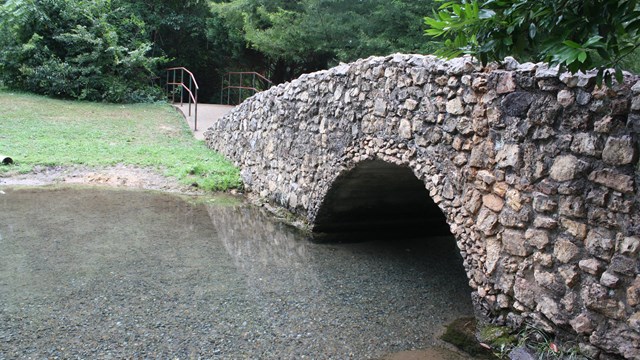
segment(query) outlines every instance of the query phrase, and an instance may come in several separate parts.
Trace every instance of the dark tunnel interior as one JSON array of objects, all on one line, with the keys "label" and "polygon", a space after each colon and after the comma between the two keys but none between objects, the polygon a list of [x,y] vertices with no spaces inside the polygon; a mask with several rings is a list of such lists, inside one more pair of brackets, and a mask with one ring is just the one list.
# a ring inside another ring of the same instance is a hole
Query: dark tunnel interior
[{"label": "dark tunnel interior", "polygon": [[415,236],[430,237],[451,235],[443,214],[431,198],[422,181],[417,178],[409,168],[392,164],[379,160],[361,162],[353,169],[340,175],[329,190],[319,210],[313,230],[315,240],[321,242],[355,242],[383,238],[406,238]]}]

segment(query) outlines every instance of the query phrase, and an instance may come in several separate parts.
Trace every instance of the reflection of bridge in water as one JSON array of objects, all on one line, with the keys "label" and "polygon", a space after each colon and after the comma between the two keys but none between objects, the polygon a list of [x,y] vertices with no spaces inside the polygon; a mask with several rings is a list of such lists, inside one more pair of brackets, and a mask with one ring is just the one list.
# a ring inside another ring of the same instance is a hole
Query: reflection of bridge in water
[{"label": "reflection of bridge in water", "polygon": [[[380,358],[384,353],[431,347],[438,343],[437,336],[443,327],[454,319],[473,315],[468,288],[459,256],[450,238],[435,238],[429,242],[395,239],[392,235],[385,241],[345,244],[320,244],[309,242],[302,232],[282,223],[275,222],[259,208],[242,206],[222,206],[212,205],[207,207],[217,235],[236,265],[245,275],[252,298],[264,312],[264,318],[272,319],[271,335],[278,342],[287,341],[278,346],[290,346],[290,357],[317,356],[324,358],[341,358],[351,351],[358,358]],[[306,353],[299,353],[300,349],[313,350]]]}]

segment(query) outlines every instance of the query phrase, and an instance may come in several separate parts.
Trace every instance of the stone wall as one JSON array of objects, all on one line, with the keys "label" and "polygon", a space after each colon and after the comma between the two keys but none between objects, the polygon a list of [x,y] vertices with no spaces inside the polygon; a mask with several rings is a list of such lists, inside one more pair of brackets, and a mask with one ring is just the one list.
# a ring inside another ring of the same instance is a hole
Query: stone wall
[{"label": "stone wall", "polygon": [[640,130],[640,83],[636,77],[627,74],[624,83],[608,88],[596,88],[594,76],[561,74],[543,64],[519,64],[512,59],[483,68],[466,57],[445,62],[430,56],[395,55],[365,59],[308,75],[253,96],[209,129],[205,135],[208,145],[231,159],[240,167],[246,189],[305,218],[312,225],[323,200],[338,175],[353,168],[362,161],[375,159],[409,167],[444,213],[461,252],[477,310],[495,322],[517,327],[527,321],[550,331],[577,338],[585,352],[596,357],[618,356],[640,359],[640,219],[638,141]]}]

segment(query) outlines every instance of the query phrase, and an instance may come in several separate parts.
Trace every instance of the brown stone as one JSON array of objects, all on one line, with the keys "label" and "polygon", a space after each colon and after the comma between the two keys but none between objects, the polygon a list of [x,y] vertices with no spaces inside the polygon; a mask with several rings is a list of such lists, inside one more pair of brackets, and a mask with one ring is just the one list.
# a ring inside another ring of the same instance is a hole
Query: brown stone
[{"label": "brown stone", "polygon": [[505,229],[502,234],[502,242],[504,250],[508,253],[512,255],[523,257],[530,255],[532,251],[526,244],[524,232],[510,229]]},{"label": "brown stone", "polygon": [[504,197],[509,187],[507,183],[503,182],[497,182],[499,183],[495,183],[493,187],[493,192],[497,195],[501,197]]},{"label": "brown stone", "polygon": [[564,239],[559,239],[556,243],[554,247],[554,255],[557,259],[559,261],[566,264],[570,262],[575,259],[580,252],[580,249],[576,245],[569,241]]},{"label": "brown stone", "polygon": [[536,285],[533,281],[529,281],[518,276],[515,280],[513,287],[514,294],[514,298],[521,303],[529,308],[533,309],[535,305],[535,300],[538,289]]},{"label": "brown stone", "polygon": [[553,273],[545,271],[539,270],[534,270],[534,278],[537,284],[552,291],[556,293],[562,293],[564,290],[564,286],[556,277]]},{"label": "brown stone", "polygon": [[571,319],[570,324],[574,330],[578,333],[587,335],[593,332],[595,328],[592,321],[587,314],[583,313],[572,320]]},{"label": "brown stone", "polygon": [[493,194],[488,194],[483,196],[482,201],[483,205],[495,212],[500,212],[504,206],[504,200],[501,198]]},{"label": "brown stone", "polygon": [[609,297],[607,289],[599,284],[594,284],[586,289],[586,294],[583,295],[586,307],[591,310],[598,312],[610,318],[619,320],[624,318],[625,314],[625,307],[623,303]]},{"label": "brown stone", "polygon": [[482,207],[478,215],[477,220],[477,227],[480,231],[486,235],[492,235],[497,233],[496,226],[498,222],[498,216],[496,213],[485,207]]},{"label": "brown stone", "polygon": [[634,191],[634,182],[632,177],[627,175],[616,173],[612,170],[601,170],[592,172],[589,176],[589,180],[593,182],[613,189],[619,191],[623,193],[630,193]]},{"label": "brown stone", "polygon": [[586,217],[586,210],[583,196],[564,196],[560,198],[558,211],[560,215],[568,216],[573,217]]},{"label": "brown stone", "polygon": [[540,265],[540,266],[549,267],[553,265],[553,256],[550,254],[537,252],[535,253],[534,254],[534,263]]},{"label": "brown stone", "polygon": [[578,266],[574,265],[567,265],[559,268],[559,272],[564,280],[567,287],[572,288],[578,283],[580,279],[580,275]]},{"label": "brown stone", "polygon": [[626,293],[627,301],[630,306],[635,306],[640,304],[640,277],[636,277],[636,278],[632,284],[626,289]]},{"label": "brown stone", "polygon": [[561,218],[560,223],[565,232],[570,235],[579,240],[585,239],[587,232],[587,228],[586,224],[579,222],[566,218]]},{"label": "brown stone", "polygon": [[501,94],[510,93],[516,90],[516,84],[515,79],[512,72],[501,72],[498,77],[498,80],[496,88],[496,93]]},{"label": "brown stone", "polygon": [[536,310],[541,312],[543,314],[550,320],[554,323],[559,325],[567,323],[563,315],[560,307],[557,302],[550,298],[546,296],[542,296],[540,300],[537,305]]}]

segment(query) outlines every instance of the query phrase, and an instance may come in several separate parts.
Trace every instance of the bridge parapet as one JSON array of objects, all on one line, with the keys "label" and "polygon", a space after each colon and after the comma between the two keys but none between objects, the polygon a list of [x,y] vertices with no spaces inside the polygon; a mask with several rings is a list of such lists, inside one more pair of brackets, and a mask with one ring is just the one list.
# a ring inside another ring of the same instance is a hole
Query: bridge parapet
[{"label": "bridge parapet", "polygon": [[626,358],[640,358],[640,206],[639,185],[640,82],[637,76],[627,75],[624,82],[608,88],[595,86],[595,76],[560,74],[544,64],[519,64],[512,60],[482,68],[468,57],[444,61],[431,56],[397,55],[370,58],[308,75],[253,96],[220,120],[204,134],[208,145],[233,160],[240,167],[246,189],[305,218],[312,229],[330,191],[339,176],[367,161],[378,160],[408,168],[420,179],[446,218],[462,254],[476,309],[493,321],[518,326],[527,320],[552,332],[568,334],[578,339],[586,352],[618,354]]}]

